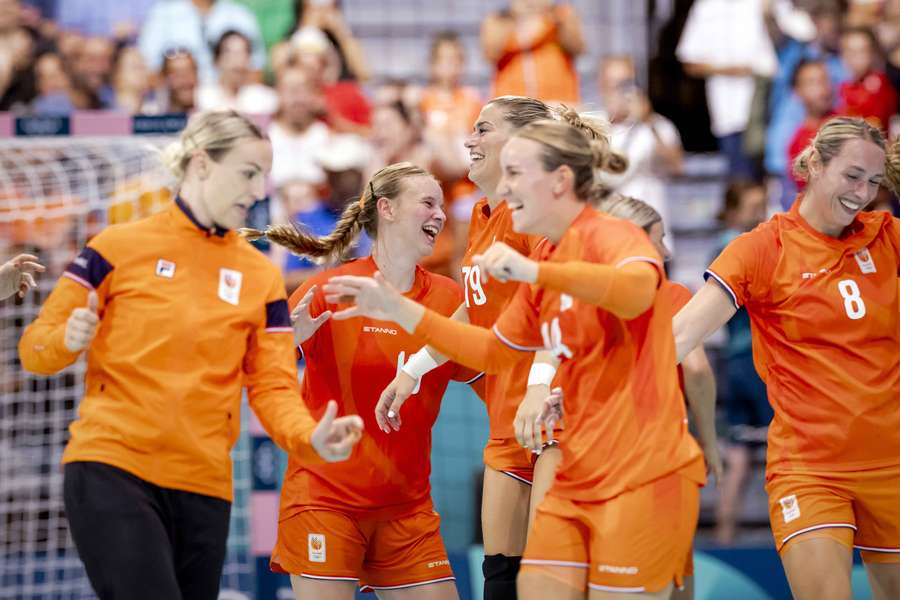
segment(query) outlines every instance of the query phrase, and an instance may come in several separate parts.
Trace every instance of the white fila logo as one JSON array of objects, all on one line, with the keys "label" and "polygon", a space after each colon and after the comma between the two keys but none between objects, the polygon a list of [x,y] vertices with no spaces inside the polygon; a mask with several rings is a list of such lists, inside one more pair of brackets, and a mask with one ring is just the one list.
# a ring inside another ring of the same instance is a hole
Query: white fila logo
[{"label": "white fila logo", "polygon": [[363,332],[372,333],[386,333],[390,335],[397,335],[398,331],[395,329],[382,327],[368,326],[363,326]]},{"label": "white fila logo", "polygon": [[156,275],[160,277],[169,278],[173,278],[176,268],[175,262],[168,261],[163,259],[159,259],[156,266]]}]

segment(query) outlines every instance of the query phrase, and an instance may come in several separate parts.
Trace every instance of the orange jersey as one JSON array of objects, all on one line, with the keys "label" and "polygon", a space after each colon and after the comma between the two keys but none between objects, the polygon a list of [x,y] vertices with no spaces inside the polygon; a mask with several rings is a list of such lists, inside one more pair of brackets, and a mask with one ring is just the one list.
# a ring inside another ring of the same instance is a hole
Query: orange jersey
[{"label": "orange jersey", "polygon": [[542,30],[531,39],[530,43],[523,44],[517,31],[511,31],[502,55],[497,62],[495,77],[493,84],[493,96],[513,95],[528,96],[551,102],[579,103],[579,83],[573,57],[559,44],[559,29],[558,20],[574,9],[569,4],[552,8],[556,15],[544,15]]},{"label": "orange jersey", "polygon": [[[688,431],[684,402],[677,383],[675,350],[668,294],[657,293],[653,307],[637,318],[626,321],[564,293],[524,284],[494,326],[495,335],[508,346],[524,351],[551,350],[562,360],[556,379],[564,390],[566,441],[562,446],[563,457],[551,493],[574,500],[603,500],[682,469],[699,482],[704,481],[700,449]],[[548,260],[552,262],[584,261],[619,266],[636,260],[655,264],[664,278],[660,258],[644,232],[634,225],[586,207],[571,225]]]},{"label": "orange jersey", "polygon": [[[490,209],[486,198],[482,198],[473,208],[469,231],[467,249],[462,262],[462,278],[465,288],[465,301],[470,323],[489,329],[509,303],[520,284],[514,281],[502,282],[495,278],[484,280],[479,267],[471,263],[474,255],[483,254],[496,241],[503,242],[525,256],[529,256],[538,248],[537,253],[549,251],[550,243],[539,244],[543,238],[513,232],[511,213],[505,201],[501,201],[494,209]],[[483,383],[483,399],[486,403],[488,412],[491,438],[502,439],[515,437],[513,422],[520,402],[526,393],[528,374],[534,358],[530,355],[523,355],[516,365],[500,374],[486,374]]]},{"label": "orange jersey", "polygon": [[241,389],[246,386],[251,406],[275,441],[302,460],[318,459],[308,442],[315,424],[306,409],[295,402],[299,389],[284,282],[277,267],[234,232],[210,232],[200,227],[180,199],[158,214],[133,223],[108,227],[94,238],[66,270],[35,321],[25,330],[19,346],[23,368],[48,375],[74,363],[79,354],[68,352],[63,343],[67,318],[76,307],[85,307],[90,289],[98,295],[100,324],[88,349],[85,393],[62,462],[95,461],[118,467],[158,486],[232,499],[232,462],[229,452],[240,434]]},{"label": "orange jersey", "polygon": [[780,214],[728,244],[706,273],[725,288],[736,307],[746,306],[751,319],[754,363],[766,386],[775,415],[769,429],[768,472],[814,470],[850,470],[900,465],[900,321],[897,279],[900,268],[900,221],[883,212],[861,213],[841,239],[834,239],[816,231],[799,215],[799,201],[789,214]]},{"label": "orange jersey", "polygon": [[[301,388],[303,400],[313,414],[320,415],[330,399],[339,402],[340,414],[359,414],[365,423],[365,433],[348,461],[311,466],[291,459],[282,490],[281,519],[288,518],[306,508],[331,508],[361,518],[391,518],[422,509],[423,502],[430,505],[430,484],[431,429],[438,415],[441,400],[450,379],[460,372],[460,367],[449,362],[425,375],[419,390],[403,407],[403,426],[400,431],[386,434],[379,429],[374,417],[374,410],[382,390],[391,382],[408,357],[422,346],[420,342],[393,323],[360,317],[340,321],[329,319],[302,347],[307,363]],[[417,267],[414,285],[406,296],[447,316],[454,312],[462,300],[461,290],[455,282]],[[313,276],[292,294],[289,304],[294,307],[313,284],[318,286],[309,309],[313,318],[328,309],[339,310],[351,305],[327,305],[321,288],[331,277],[339,275],[373,276],[377,268],[373,259],[368,256]]]}]

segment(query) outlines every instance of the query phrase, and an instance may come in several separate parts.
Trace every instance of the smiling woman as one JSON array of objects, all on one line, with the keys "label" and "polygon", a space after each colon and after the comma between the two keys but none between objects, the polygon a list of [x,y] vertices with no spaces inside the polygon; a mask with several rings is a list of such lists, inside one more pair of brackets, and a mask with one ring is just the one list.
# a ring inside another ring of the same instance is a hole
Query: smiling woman
[{"label": "smiling woman", "polygon": [[417,388],[418,402],[407,413],[408,427],[390,436],[376,426],[374,414],[380,391],[395,377],[407,357],[420,347],[415,337],[376,319],[358,318],[338,321],[330,319],[332,310],[347,307],[339,301],[327,301],[320,287],[334,276],[372,276],[378,271],[407,297],[448,316],[462,303],[462,291],[454,281],[424,270],[417,264],[430,253],[445,221],[441,188],[430,173],[409,163],[396,163],[379,170],[364,186],[360,198],[349,203],[332,234],[317,238],[292,225],[273,226],[265,231],[243,230],[249,239],[264,236],[302,256],[322,260],[341,258],[363,228],[374,241],[372,255],[326,270],[307,280],[290,298],[296,341],[307,361],[302,388],[303,403],[316,415],[329,397],[338,399],[342,411],[362,414],[368,434],[346,465],[311,465],[291,458],[282,490],[277,543],[272,556],[272,570],[290,573],[297,598],[352,599],[360,581],[380,592],[378,596],[396,600],[426,596],[434,600],[452,600],[457,597],[453,578],[439,530],[440,519],[433,509],[429,486],[431,432],[449,379],[471,379],[474,375],[450,363],[430,373]]},{"label": "smiling woman", "polygon": [[774,418],[768,430],[767,487],[773,535],[795,598],[849,597],[853,547],[861,549],[876,598],[893,598],[900,593],[900,432],[900,315],[897,284],[900,273],[900,221],[884,211],[865,212],[883,183],[895,188],[900,180],[898,144],[886,150],[882,133],[861,119],[843,117],[829,120],[795,162],[795,172],[809,183],[787,214],[780,214],[731,242],[706,271],[707,282],[675,318],[674,327],[679,358],[684,356],[732,317],[740,306],[746,307],[752,323],[754,366],[766,384]]},{"label": "smiling woman", "polygon": [[331,402],[318,425],[297,398],[299,390],[284,283],[277,268],[231,230],[242,225],[249,205],[263,195],[263,181],[271,163],[271,146],[254,124],[232,111],[197,114],[165,155],[178,182],[178,197],[167,209],[143,220],[109,227],[94,237],[69,265],[35,320],[25,331],[18,346],[24,369],[50,375],[70,366],[87,350],[85,393],[63,457],[65,509],[73,539],[92,585],[101,598],[193,598],[211,600],[217,597],[226,547],[232,494],[230,450],[237,438],[242,390],[246,386],[249,403],[275,441],[297,459],[307,462],[346,460],[360,435],[362,424],[357,416],[336,418],[337,406]]}]

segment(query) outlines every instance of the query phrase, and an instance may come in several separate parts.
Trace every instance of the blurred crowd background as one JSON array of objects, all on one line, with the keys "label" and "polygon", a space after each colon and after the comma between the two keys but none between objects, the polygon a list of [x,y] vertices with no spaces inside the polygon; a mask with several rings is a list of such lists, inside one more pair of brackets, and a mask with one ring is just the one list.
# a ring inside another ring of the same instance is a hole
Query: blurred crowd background
[{"label": "blurred crowd background", "polygon": [[[358,194],[365,179],[386,164],[407,160],[429,169],[442,182],[449,221],[425,267],[457,278],[471,209],[479,194],[467,177],[469,157],[464,143],[485,100],[504,94],[527,95],[601,114],[611,121],[613,145],[631,161],[627,172],[608,181],[612,187],[650,203],[663,215],[674,257],[669,271],[696,289],[700,270],[718,248],[778,210],[788,210],[800,187],[789,166],[823,121],[835,114],[863,116],[895,138],[900,132],[897,113],[900,84],[900,0],[581,0],[569,3],[546,0],[354,0],[0,0],[0,109],[21,116],[58,116],[83,111],[160,115],[226,107],[262,117],[275,148],[269,198],[254,209],[253,226],[294,220],[316,233],[330,233],[345,203]],[[714,344],[726,473],[703,513],[712,540],[728,545],[756,527],[764,538],[767,518],[761,483],[766,424],[772,415],[752,366],[748,319],[740,314]],[[303,259],[265,248],[284,271],[290,291],[317,267]],[[874,208],[898,211],[897,200],[885,191]],[[148,211],[169,198],[161,192],[145,198]]]}]

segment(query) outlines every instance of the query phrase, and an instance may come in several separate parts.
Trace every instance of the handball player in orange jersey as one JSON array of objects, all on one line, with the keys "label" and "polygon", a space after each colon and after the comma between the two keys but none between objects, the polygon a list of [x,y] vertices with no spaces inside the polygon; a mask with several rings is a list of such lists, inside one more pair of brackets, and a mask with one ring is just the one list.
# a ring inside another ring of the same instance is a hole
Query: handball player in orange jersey
[{"label": "handball player in orange jersey", "polygon": [[249,403],[275,441],[295,459],[308,463],[347,459],[363,425],[358,416],[336,418],[337,406],[332,401],[317,426],[306,407],[296,401],[299,389],[284,282],[276,266],[232,231],[243,225],[250,205],[265,196],[265,178],[273,162],[271,144],[255,124],[232,110],[196,114],[164,155],[178,183],[177,199],[158,214],[132,223],[110,226],[95,236],[68,266],[34,322],[25,331],[18,345],[23,368],[41,374],[57,373],[88,353],[84,392],[63,456],[64,502],[70,532],[94,590],[102,600],[217,599],[225,555],[233,490],[231,450],[239,435],[242,388],[246,388]]},{"label": "handball player in orange jersey", "polygon": [[[682,362],[678,369],[681,388],[686,400],[689,411],[693,417],[698,441],[703,451],[708,471],[718,483],[724,470],[718,449],[715,418],[716,386],[714,374],[703,347],[698,345]],[[641,200],[614,193],[606,194],[596,205],[601,212],[630,221],[643,229],[658,252],[666,261],[671,255],[664,239],[665,231],[661,216],[655,209]],[[670,305],[673,315],[690,301],[692,294],[685,285],[666,279],[662,290],[670,295]],[[684,585],[672,593],[672,600],[691,600],[694,595],[693,559],[689,555],[684,578]]]},{"label": "handball player in orange jersey", "polygon": [[518,580],[518,596],[523,599],[613,598],[626,591],[638,597],[668,598],[674,584],[680,584],[696,524],[700,486],[704,479],[702,453],[687,429],[684,402],[678,386],[671,313],[667,295],[657,291],[665,280],[661,258],[643,231],[633,224],[605,215],[588,206],[596,170],[617,159],[602,140],[589,141],[578,129],[561,121],[539,121],[519,129],[501,151],[503,173],[498,192],[507,199],[516,232],[546,236],[555,247],[545,261],[530,260],[500,241],[474,260],[486,276],[522,282],[491,331],[446,318],[400,295],[383,277],[332,277],[325,287],[326,297],[354,297],[357,305],[333,316],[338,320],[361,314],[394,321],[458,363],[496,373],[516,362],[521,351],[549,350],[560,364],[556,380],[565,392],[566,435],[561,447],[563,457],[552,486],[539,506],[527,543]]},{"label": "handball player in orange jersey", "polygon": [[900,310],[897,280],[900,270],[900,221],[885,212],[863,212],[884,184],[896,189],[900,179],[900,156],[896,145],[886,151],[883,133],[860,118],[839,117],[824,123],[807,149],[796,158],[793,171],[808,183],[788,213],[779,214],[731,242],[708,268],[706,284],[674,319],[678,356],[685,356],[744,305],[751,319],[755,367],[766,384],[775,416],[769,428],[766,483],[773,535],[795,599],[851,599],[852,548],[860,548],[875,599],[900,598]]},{"label": "handball player in orange jersey", "polygon": [[[484,450],[484,472],[481,514],[484,549],[483,571],[485,600],[515,599],[515,581],[530,522],[536,507],[551,484],[561,456],[557,447],[537,448],[540,454],[523,447],[516,439],[513,423],[521,404],[525,414],[533,415],[549,392],[554,370],[548,366],[537,366],[531,375],[532,361],[523,353],[516,364],[498,374],[488,374],[479,385],[479,393],[486,402],[490,426],[489,439]],[[477,184],[484,196],[473,208],[469,227],[467,248],[462,261],[460,279],[464,282],[465,301],[453,317],[483,327],[492,326],[515,292],[518,283],[485,278],[472,257],[483,253],[496,241],[501,241],[525,256],[548,251],[550,246],[541,237],[513,231],[510,209],[497,189],[501,174],[499,159],[502,147],[514,132],[530,122],[557,117],[558,112],[539,100],[527,97],[507,96],[494,99],[483,107],[466,142],[471,158],[469,179]],[[445,361],[434,349],[423,348],[412,357],[382,395],[376,413],[379,425],[386,432],[399,430],[402,422],[400,409],[420,379],[429,371]],[[583,128],[585,135],[602,138],[607,132],[596,128]],[[609,168],[625,170],[625,162],[616,162]],[[528,402],[522,402],[529,387]]]},{"label": "handball player in orange jersey", "polygon": [[[331,235],[315,238],[291,226],[273,226],[266,231],[267,238],[299,255],[321,259],[341,257],[363,229],[374,240],[372,254],[314,275],[292,294],[290,302],[296,320],[297,340],[307,361],[302,384],[302,400],[314,415],[324,410],[324,399],[336,398],[343,412],[361,413],[369,430],[349,460],[340,465],[308,465],[290,460],[282,491],[277,544],[272,555],[272,569],[289,573],[297,599],[338,600],[353,598],[357,585],[374,589],[380,598],[451,600],[458,597],[430,494],[431,430],[437,418],[442,397],[451,378],[470,379],[478,374],[448,363],[422,379],[416,391],[418,400],[406,410],[406,427],[389,436],[375,425],[375,407],[381,390],[393,379],[408,356],[422,345],[415,338],[393,324],[363,317],[337,321],[328,316],[348,305],[325,299],[320,284],[338,275],[372,276],[377,270],[410,300],[420,302],[443,315],[451,315],[462,302],[462,291],[453,280],[424,270],[416,265],[432,251],[445,222],[441,187],[429,173],[409,163],[397,163],[379,170],[365,186],[359,200],[349,203]],[[263,232],[246,232],[254,238]]]}]

